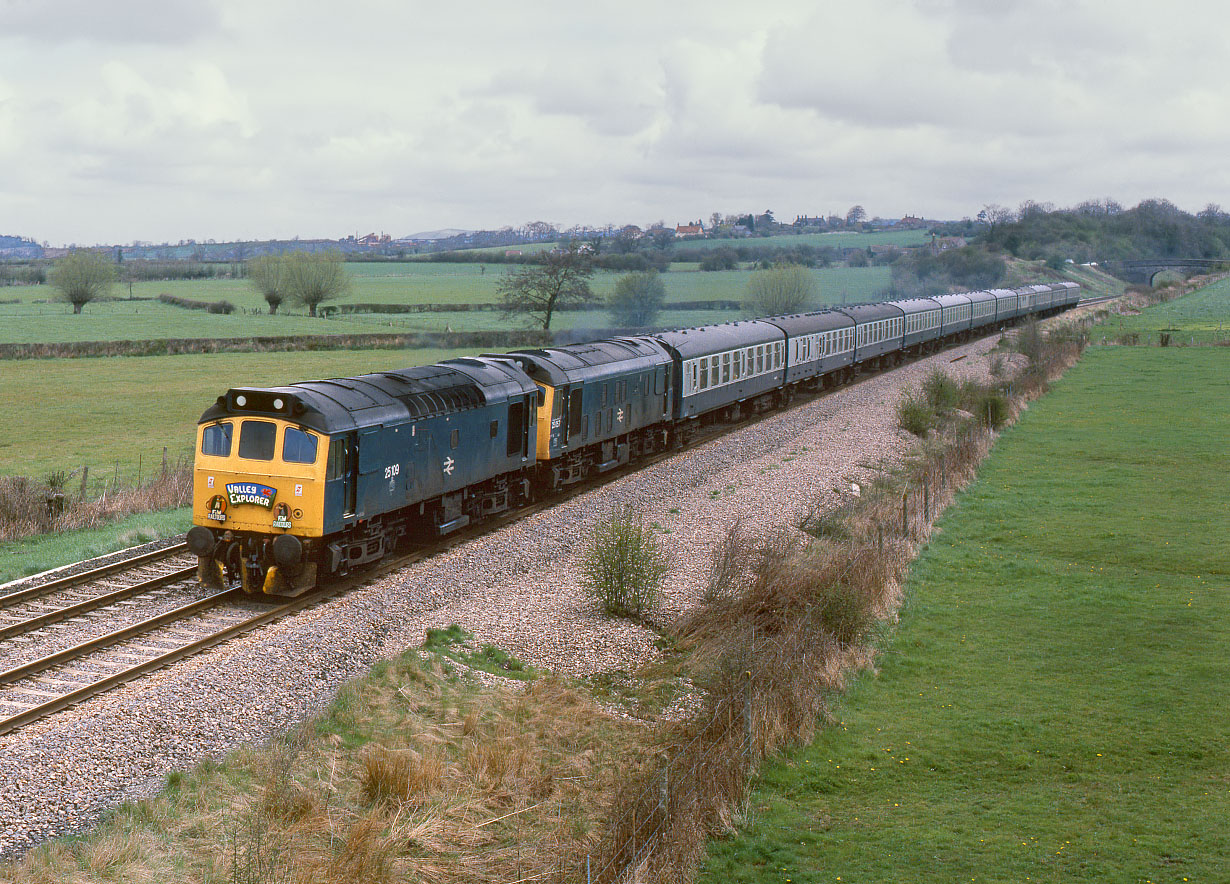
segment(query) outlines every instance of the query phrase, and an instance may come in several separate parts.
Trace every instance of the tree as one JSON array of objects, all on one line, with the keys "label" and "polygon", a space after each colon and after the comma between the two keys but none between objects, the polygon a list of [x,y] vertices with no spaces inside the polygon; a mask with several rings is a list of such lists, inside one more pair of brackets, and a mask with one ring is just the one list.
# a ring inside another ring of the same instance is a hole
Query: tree
[{"label": "tree", "polygon": [[316,317],[318,304],[341,296],[349,290],[349,279],[344,268],[343,257],[340,252],[310,252],[296,251],[284,257],[284,291],[286,296],[308,307],[309,316]]},{"label": "tree", "polygon": [[607,306],[617,326],[643,328],[651,325],[662,308],[666,295],[665,286],[659,274],[653,271],[627,273],[617,281],[613,294],[608,298]]},{"label": "tree", "polygon": [[281,256],[267,255],[251,259],[247,264],[248,278],[268,303],[270,316],[274,314],[286,296],[287,276],[286,259]]},{"label": "tree", "polygon": [[86,250],[74,250],[56,263],[50,274],[50,282],[59,290],[63,300],[73,305],[73,314],[80,314],[84,305],[108,293],[117,276],[115,264],[102,253]]},{"label": "tree", "polygon": [[545,254],[540,265],[528,265],[520,269],[507,271],[496,287],[505,317],[525,316],[542,325],[543,330],[549,330],[554,312],[561,307],[589,303],[594,299],[588,281],[593,272],[592,261],[576,241],[570,241],[562,248]]},{"label": "tree", "polygon": [[730,246],[721,246],[709,251],[701,261],[698,268],[703,271],[717,271],[738,269],[738,252]]},{"label": "tree", "polygon": [[853,226],[864,221],[867,217],[865,209],[862,205],[855,205],[848,210],[845,221],[847,226]]},{"label": "tree", "polygon": [[977,220],[988,225],[988,236],[993,235],[996,227],[1014,221],[1014,215],[1012,210],[1004,206],[996,204],[986,204],[978,214]]},{"label": "tree", "polygon": [[754,272],[748,282],[744,305],[745,310],[754,316],[767,316],[794,313],[806,307],[812,299],[814,288],[813,278],[807,269],[798,265],[788,264]]}]

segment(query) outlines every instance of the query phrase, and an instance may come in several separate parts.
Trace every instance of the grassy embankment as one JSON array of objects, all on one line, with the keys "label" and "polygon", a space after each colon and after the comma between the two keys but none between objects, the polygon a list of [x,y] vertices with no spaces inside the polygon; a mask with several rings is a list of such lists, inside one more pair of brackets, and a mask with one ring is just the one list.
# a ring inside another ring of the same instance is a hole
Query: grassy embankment
[{"label": "grassy embankment", "polygon": [[1230,671],[1224,648],[1230,647],[1230,539],[1224,529],[1230,477],[1220,465],[1230,428],[1230,352],[1219,348],[1158,350],[1096,349],[1002,438],[971,488],[959,498],[911,572],[901,623],[875,677],[864,677],[835,713],[841,724],[764,770],[752,799],[754,823],[731,840],[713,844],[703,881],[1175,881],[1225,880],[1230,871],[1230,784],[1226,779],[1230,709],[1222,699]]},{"label": "grassy embankment", "polygon": [[1167,335],[1170,346],[1185,346],[1207,344],[1230,345],[1230,278],[1225,278],[1195,292],[1139,312],[1115,315],[1091,331],[1094,343],[1138,343],[1144,345],[1158,345],[1162,335]]}]

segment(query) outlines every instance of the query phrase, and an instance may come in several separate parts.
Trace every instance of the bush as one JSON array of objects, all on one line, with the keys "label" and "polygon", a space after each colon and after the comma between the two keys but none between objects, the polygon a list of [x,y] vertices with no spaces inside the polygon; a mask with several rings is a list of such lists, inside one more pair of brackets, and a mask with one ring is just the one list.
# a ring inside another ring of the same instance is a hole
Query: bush
[{"label": "bush", "polygon": [[961,389],[952,378],[939,369],[934,369],[923,382],[922,392],[926,402],[935,413],[943,413],[951,410],[957,406],[961,399]]},{"label": "bush", "polygon": [[919,437],[925,437],[927,433],[936,423],[935,413],[929,406],[925,400],[912,393],[907,393],[899,402],[897,406],[897,413],[898,425],[903,429]]},{"label": "bush", "polygon": [[639,514],[631,508],[617,508],[611,515],[597,524],[582,564],[583,586],[598,603],[603,612],[612,616],[643,617],[656,606],[662,582],[669,570],[665,555],[651,529],[645,527]]},{"label": "bush", "polygon": [[208,313],[215,314],[222,314],[229,315],[234,312],[235,306],[230,302],[226,300],[223,300],[209,303],[206,309]]},{"label": "bush", "polygon": [[1009,418],[1010,406],[1007,396],[999,390],[986,390],[973,405],[973,413],[981,425],[989,429],[997,429],[1004,425]]}]

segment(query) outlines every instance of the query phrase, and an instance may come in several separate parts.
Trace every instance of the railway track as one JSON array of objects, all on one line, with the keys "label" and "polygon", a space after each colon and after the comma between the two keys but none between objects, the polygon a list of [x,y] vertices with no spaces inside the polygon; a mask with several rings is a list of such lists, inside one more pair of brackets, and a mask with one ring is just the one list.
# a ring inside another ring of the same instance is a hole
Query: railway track
[{"label": "railway track", "polygon": [[[119,686],[377,578],[506,527],[626,475],[706,443],[732,429],[748,428],[780,411],[752,415],[736,422],[711,424],[682,447],[660,452],[578,483],[549,498],[490,518],[440,539],[393,556],[325,588],[294,599],[253,599],[234,589],[213,593],[132,623],[97,634],[87,640],[10,666],[0,673],[0,734],[5,734]],[[0,597],[0,668],[14,641],[44,632],[55,624],[76,621],[186,582],[195,583],[195,564],[185,566],[186,544],[32,586]],[[69,603],[21,617],[12,615],[23,607],[46,607],[43,600],[57,594],[69,595]],[[790,408],[802,406],[850,383],[795,396]],[[1078,306],[1100,303],[1114,298],[1083,300]],[[853,384],[881,371],[862,373]]]}]

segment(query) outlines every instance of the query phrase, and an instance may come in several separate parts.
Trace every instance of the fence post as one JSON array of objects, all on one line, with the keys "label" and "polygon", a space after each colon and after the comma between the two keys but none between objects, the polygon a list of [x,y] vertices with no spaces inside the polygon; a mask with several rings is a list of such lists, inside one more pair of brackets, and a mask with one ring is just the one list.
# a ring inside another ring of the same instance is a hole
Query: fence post
[{"label": "fence post", "polygon": [[168,471],[168,448],[164,445],[162,453],[162,466],[161,470],[162,478],[165,479]]},{"label": "fence post", "polygon": [[79,497],[83,501],[84,501],[87,489],[87,482],[89,471],[89,466],[85,465],[82,470],[82,474]]},{"label": "fence post", "polygon": [[903,491],[901,517],[901,534],[903,538],[908,537],[908,491]]}]

